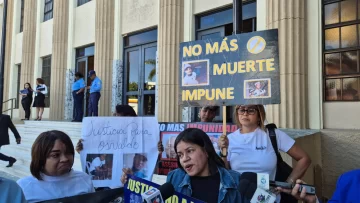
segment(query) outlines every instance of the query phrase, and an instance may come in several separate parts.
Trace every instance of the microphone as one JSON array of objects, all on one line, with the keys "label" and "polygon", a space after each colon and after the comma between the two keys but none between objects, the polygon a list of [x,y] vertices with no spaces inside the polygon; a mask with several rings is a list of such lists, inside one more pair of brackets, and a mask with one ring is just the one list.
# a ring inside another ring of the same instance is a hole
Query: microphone
[{"label": "microphone", "polygon": [[175,190],[172,184],[170,183],[166,183],[162,185],[157,189],[158,188],[152,188],[149,190],[141,194],[143,201],[143,203],[164,203],[166,199],[167,199],[172,196],[175,192]]},{"label": "microphone", "polygon": [[[249,172],[245,172],[241,174],[240,179],[241,180],[243,179],[255,184],[256,185],[257,185],[258,179],[257,173]],[[286,189],[293,189],[295,185],[289,183],[277,181],[271,181],[270,179],[269,184],[269,186],[272,187],[280,187]],[[299,191],[297,192],[301,193],[302,189],[305,188],[306,188],[306,193],[309,195],[315,195],[316,191],[315,187],[311,185],[305,184],[299,184],[300,186]]]}]

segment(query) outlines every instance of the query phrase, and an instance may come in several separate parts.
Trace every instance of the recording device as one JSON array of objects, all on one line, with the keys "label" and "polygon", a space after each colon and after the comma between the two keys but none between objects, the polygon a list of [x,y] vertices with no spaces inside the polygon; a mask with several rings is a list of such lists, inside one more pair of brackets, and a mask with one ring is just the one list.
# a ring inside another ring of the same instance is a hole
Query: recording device
[{"label": "recording device", "polygon": [[274,203],[276,200],[276,195],[273,194],[261,188],[258,188],[257,183],[255,182],[250,181],[247,179],[240,179],[239,188],[240,186],[240,193],[241,195],[251,201],[249,202],[252,203]]},{"label": "recording device", "polygon": [[[252,183],[254,183],[257,187],[257,174],[252,172],[243,172],[240,177],[240,181],[243,180],[247,180]],[[270,179],[269,183],[270,187],[276,188],[274,187],[280,187],[286,189],[293,189],[295,185],[289,183],[276,181],[271,181]],[[310,185],[306,184],[299,184],[300,186],[299,191],[297,192],[301,193],[302,189],[305,188],[306,188],[306,194],[311,195],[315,195],[316,191],[315,186]]]},{"label": "recording device", "polygon": [[170,183],[166,183],[162,185],[157,189],[158,188],[153,188],[141,194],[143,201],[143,203],[164,203],[166,199],[167,199],[172,196],[175,192],[175,190],[172,184]]}]

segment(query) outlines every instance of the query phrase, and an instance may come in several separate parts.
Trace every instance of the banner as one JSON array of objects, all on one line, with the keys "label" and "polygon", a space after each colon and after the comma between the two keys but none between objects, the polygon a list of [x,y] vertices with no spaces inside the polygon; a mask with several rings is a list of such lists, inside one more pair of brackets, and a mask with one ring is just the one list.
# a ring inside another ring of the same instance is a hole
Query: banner
[{"label": "banner", "polygon": [[83,171],[92,176],[94,187],[119,187],[122,185],[120,181],[122,172],[122,168],[131,168],[135,176],[148,180],[150,180],[156,165],[157,157],[153,155],[158,153],[157,146],[159,139],[159,131],[157,119],[153,117],[87,117],[83,119],[82,128],[83,149],[80,154],[82,167]]},{"label": "banner", "polygon": [[[155,187],[155,188],[159,188],[159,185],[156,184],[152,182],[144,180],[140,178],[133,176],[129,176],[127,182],[124,186],[124,199],[125,203],[143,203],[142,199],[141,194]],[[175,193],[172,197],[171,197],[165,200],[164,199],[165,203],[204,203],[204,202],[184,195],[180,193],[176,192]]]},{"label": "banner", "polygon": [[[197,128],[202,130],[208,134],[212,142],[217,153],[221,152],[217,144],[218,138],[222,135],[223,131],[223,127],[221,123],[159,123],[160,135],[160,139],[164,147],[164,151],[161,156],[161,158],[158,164],[158,169],[157,174],[162,175],[167,175],[170,171],[178,168],[177,160],[176,155],[174,148],[175,139],[179,133],[188,128]],[[238,128],[235,124],[227,124],[226,130],[228,134],[233,132],[237,130]]]},{"label": "banner", "polygon": [[268,30],[228,36],[224,38],[202,40],[180,43],[179,88],[180,95],[179,100],[180,105],[187,106],[229,106],[241,104],[280,104],[280,73],[279,62],[278,39],[278,30]]}]

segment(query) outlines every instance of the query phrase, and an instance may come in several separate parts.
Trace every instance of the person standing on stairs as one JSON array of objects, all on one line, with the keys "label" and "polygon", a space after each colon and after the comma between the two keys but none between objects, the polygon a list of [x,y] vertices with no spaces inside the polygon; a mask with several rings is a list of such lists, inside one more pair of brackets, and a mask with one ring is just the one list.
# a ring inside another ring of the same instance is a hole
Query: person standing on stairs
[{"label": "person standing on stairs", "polygon": [[[8,131],[9,127],[10,129],[13,133],[16,139],[17,144],[20,144],[21,142],[21,138],[18,132],[9,115],[1,114],[0,115],[0,148],[4,145],[9,145],[10,143],[9,135]],[[0,160],[7,161],[10,163],[5,167],[12,167],[15,162],[17,161],[15,158],[7,156],[1,153],[0,154]]]}]

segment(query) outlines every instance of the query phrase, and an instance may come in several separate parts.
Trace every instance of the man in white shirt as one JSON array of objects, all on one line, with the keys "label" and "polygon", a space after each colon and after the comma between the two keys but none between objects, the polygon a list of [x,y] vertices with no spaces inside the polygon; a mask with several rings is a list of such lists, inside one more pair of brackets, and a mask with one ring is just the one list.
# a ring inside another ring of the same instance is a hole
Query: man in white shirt
[{"label": "man in white shirt", "polygon": [[95,175],[97,175],[97,172],[100,171],[101,171],[101,167],[106,164],[105,163],[106,154],[101,154],[100,157],[97,157],[94,159],[93,160],[90,167],[90,174]]}]

